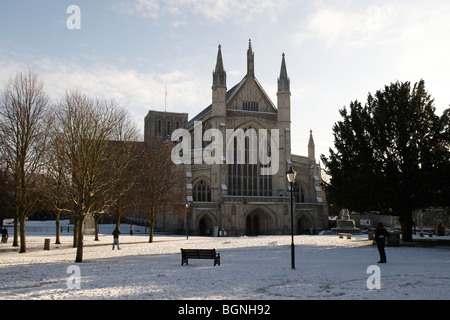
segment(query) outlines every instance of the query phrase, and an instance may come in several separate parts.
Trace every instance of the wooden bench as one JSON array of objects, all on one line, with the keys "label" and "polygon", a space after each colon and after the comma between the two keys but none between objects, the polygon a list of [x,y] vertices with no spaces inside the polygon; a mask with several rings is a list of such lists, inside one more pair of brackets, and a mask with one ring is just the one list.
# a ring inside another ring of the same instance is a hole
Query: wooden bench
[{"label": "wooden bench", "polygon": [[214,259],[214,266],[219,265],[220,267],[220,253],[216,253],[215,249],[181,249],[182,259],[181,261],[183,266],[186,262],[186,265],[188,265],[188,260],[191,259]]},{"label": "wooden bench", "polygon": [[342,237],[347,236],[347,239],[351,239],[351,234],[349,233],[338,233],[339,237],[340,238],[344,238]]}]

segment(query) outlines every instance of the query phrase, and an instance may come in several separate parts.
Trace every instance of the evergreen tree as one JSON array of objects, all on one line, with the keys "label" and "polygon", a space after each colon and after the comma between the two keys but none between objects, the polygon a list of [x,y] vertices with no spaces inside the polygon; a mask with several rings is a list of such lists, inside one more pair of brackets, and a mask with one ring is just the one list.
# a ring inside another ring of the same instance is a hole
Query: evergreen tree
[{"label": "evergreen tree", "polygon": [[331,177],[330,182],[324,185],[331,203],[341,207],[359,211],[378,211],[385,214],[399,215],[401,224],[403,241],[412,241],[412,214],[415,209],[436,205],[443,204],[448,183],[441,178],[444,172],[448,172],[449,152],[445,137],[445,114],[440,118],[435,113],[434,101],[425,89],[425,84],[423,80],[411,87],[410,83],[393,83],[373,95],[369,93],[366,104],[363,106],[357,101],[350,103],[349,111],[345,106],[340,112],[343,119],[334,125],[333,130],[336,151],[331,149],[329,158],[322,155],[322,159]]}]

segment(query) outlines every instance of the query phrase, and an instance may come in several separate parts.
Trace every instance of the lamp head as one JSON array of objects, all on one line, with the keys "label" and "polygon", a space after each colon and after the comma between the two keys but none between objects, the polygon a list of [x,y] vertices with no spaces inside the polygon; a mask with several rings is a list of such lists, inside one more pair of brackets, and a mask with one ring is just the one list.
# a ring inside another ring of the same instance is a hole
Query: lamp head
[{"label": "lamp head", "polygon": [[296,172],[293,170],[292,165],[289,170],[286,172],[287,178],[289,182],[289,183],[293,183],[294,182],[296,177]]}]

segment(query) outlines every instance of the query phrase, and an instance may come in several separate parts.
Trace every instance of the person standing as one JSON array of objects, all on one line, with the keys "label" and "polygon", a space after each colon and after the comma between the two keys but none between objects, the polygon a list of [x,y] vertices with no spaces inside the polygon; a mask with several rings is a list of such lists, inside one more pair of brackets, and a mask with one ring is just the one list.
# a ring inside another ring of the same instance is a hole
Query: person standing
[{"label": "person standing", "polygon": [[134,225],[132,223],[130,226],[130,235],[133,236]]},{"label": "person standing", "polygon": [[386,241],[386,237],[389,236],[389,233],[385,228],[382,223],[379,223],[375,235],[375,239],[379,253],[380,257],[380,261],[377,262],[380,263],[385,263],[387,262],[386,258],[385,247]]},{"label": "person standing", "polygon": [[117,245],[117,249],[120,250],[119,245],[119,236],[121,232],[120,232],[118,227],[116,227],[112,234],[113,236],[113,245],[112,250],[114,250],[115,246],[116,245]]}]

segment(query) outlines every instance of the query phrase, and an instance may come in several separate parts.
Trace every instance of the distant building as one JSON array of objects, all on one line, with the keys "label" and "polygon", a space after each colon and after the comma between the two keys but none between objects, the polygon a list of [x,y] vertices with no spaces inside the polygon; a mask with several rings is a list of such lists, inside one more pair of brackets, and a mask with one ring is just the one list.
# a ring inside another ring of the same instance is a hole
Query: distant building
[{"label": "distant building", "polygon": [[[234,150],[233,154],[236,159],[239,147],[245,150],[245,164],[234,160],[232,165],[223,152],[223,164],[197,164],[194,160],[182,165],[186,176],[186,199],[189,204],[189,213],[183,221],[178,218],[163,215],[158,218],[157,229],[167,231],[176,227],[180,231],[186,231],[187,225],[191,234],[204,235],[220,232],[229,235],[263,235],[290,234],[291,230],[289,184],[286,177],[286,172],[291,166],[298,174],[294,185],[295,201],[294,224],[295,234],[307,234],[320,231],[328,226],[328,219],[325,200],[321,188],[320,168],[315,158],[315,148],[312,132],[305,128],[305,134],[309,131],[308,156],[291,155],[291,141],[296,138],[291,136],[291,103],[290,80],[288,76],[285,58],[283,53],[278,81],[277,102],[275,106],[255,76],[254,54],[250,41],[247,52],[247,72],[244,78],[230,89],[227,89],[227,82],[220,45],[218,49],[217,59],[212,81],[212,103],[188,121],[188,115],[184,113],[150,111],[145,118],[145,138],[148,145],[152,139],[158,138],[168,139],[175,129],[183,127],[193,135],[197,125],[201,122],[201,133],[205,132],[209,129],[217,129],[222,135],[224,148]],[[251,144],[250,137],[245,137],[245,146],[240,144],[237,138],[226,144],[227,129],[237,130],[242,129],[244,133],[259,132],[263,129],[267,130],[268,157],[274,159],[275,152],[278,152],[278,163],[251,162],[250,155],[260,148],[262,141],[258,139],[258,145]],[[191,159],[195,158],[196,151],[204,152],[210,142],[202,142],[199,150],[195,150],[195,141],[193,141]],[[278,169],[274,174],[264,175],[261,169],[272,167]],[[271,138],[275,137],[275,130],[278,130],[278,140],[274,146]],[[163,222],[170,220],[170,228]],[[179,219],[178,223],[174,223],[173,219]]]},{"label": "distant building", "polygon": [[171,133],[175,130],[179,128],[184,127],[188,121],[188,113],[178,113],[158,111],[149,111],[145,118],[144,127],[144,133],[145,141],[148,142],[154,137],[170,138]]}]

